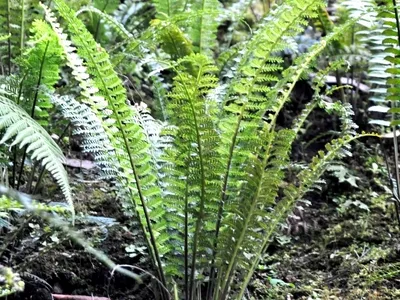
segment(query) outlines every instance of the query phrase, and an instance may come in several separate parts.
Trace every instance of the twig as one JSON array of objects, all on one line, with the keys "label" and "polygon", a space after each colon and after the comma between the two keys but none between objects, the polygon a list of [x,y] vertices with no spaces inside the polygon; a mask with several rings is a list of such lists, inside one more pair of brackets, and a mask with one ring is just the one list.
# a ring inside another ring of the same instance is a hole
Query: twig
[{"label": "twig", "polygon": [[153,279],[157,281],[160,286],[165,290],[169,297],[169,299],[171,299],[171,295],[169,291],[165,285],[155,276],[151,273],[139,267],[131,265],[123,264],[121,265],[116,265],[116,267],[112,269],[111,276],[113,276],[115,271],[118,269],[116,268],[122,268],[127,267],[138,270],[148,275]]},{"label": "twig", "polygon": [[51,225],[60,229],[63,233],[67,235],[75,242],[83,247],[86,251],[94,256],[105,265],[110,269],[114,269],[120,273],[125,275],[135,280],[139,283],[143,283],[142,282],[141,276],[120,267],[116,264],[101,251],[94,248],[77,232],[68,227],[70,226],[57,216],[48,214],[45,211],[39,210],[33,205],[30,197],[15,190],[0,185],[0,196],[5,195],[18,201],[24,206],[27,211],[32,213],[48,221]]},{"label": "twig", "polygon": [[106,297],[87,296],[77,295],[70,295],[56,294],[52,294],[53,299],[72,300],[111,300],[110,298]]}]

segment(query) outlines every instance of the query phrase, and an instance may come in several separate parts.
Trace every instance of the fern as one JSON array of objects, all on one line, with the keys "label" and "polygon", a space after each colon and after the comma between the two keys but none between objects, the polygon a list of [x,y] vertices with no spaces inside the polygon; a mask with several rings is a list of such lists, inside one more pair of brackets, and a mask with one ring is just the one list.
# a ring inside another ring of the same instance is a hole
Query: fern
[{"label": "fern", "polygon": [[27,152],[30,153],[32,158],[42,162],[42,164],[52,175],[58,183],[69,205],[74,219],[74,213],[73,200],[70,187],[68,181],[68,176],[63,166],[64,158],[62,151],[45,130],[35,121],[20,107],[11,100],[1,95],[0,96],[0,129],[7,129],[0,141],[0,145],[14,137],[14,141],[11,143],[10,147],[17,145],[21,148],[27,145]]},{"label": "fern", "polygon": [[162,19],[171,18],[177,14],[178,14],[184,11],[186,7],[185,8],[186,4],[187,1],[181,0],[154,0],[152,1],[156,9],[157,13],[157,18]]},{"label": "fern", "polygon": [[[199,269],[210,263],[202,258],[207,258],[207,254],[211,249],[213,238],[213,228],[209,226],[215,220],[218,195],[220,187],[218,172],[220,165],[218,158],[217,149],[219,138],[213,121],[216,112],[213,104],[204,97],[216,84],[217,78],[212,73],[217,70],[204,55],[193,55],[179,61],[180,66],[177,71],[172,92],[169,96],[171,101],[167,106],[171,124],[176,128],[168,132],[174,139],[173,147],[167,150],[168,156],[166,157],[169,169],[174,170],[173,176],[167,179],[167,184],[173,188],[172,193],[168,198],[167,207],[172,208],[167,217],[169,221],[170,228],[177,228],[181,227],[183,231],[178,232],[176,247],[171,254],[180,253],[179,248],[183,246],[187,257],[190,250],[191,261],[185,263],[185,280],[189,283],[189,267],[190,269],[190,292],[194,290],[195,275]],[[185,68],[188,63],[195,71],[195,75]],[[193,233],[193,242],[189,244],[188,239]],[[188,289],[185,297],[191,298]],[[180,270],[170,270],[178,275]],[[191,227],[194,232],[188,232]],[[184,224],[183,228],[178,224]]]},{"label": "fern", "polygon": [[191,0],[190,3],[190,9],[195,12],[199,14],[199,16],[194,18],[190,26],[190,38],[194,46],[194,52],[199,53],[205,54],[211,57],[213,52],[212,50],[216,45],[216,35],[218,24],[217,20],[217,16],[220,14],[218,8],[220,3],[216,0]]},{"label": "fern", "polygon": [[[87,62],[87,74],[80,58],[72,52],[76,50],[70,46],[52,14],[47,10],[47,19],[57,33],[70,64],[73,68],[76,75],[80,75],[80,83],[87,90],[84,94],[88,100],[94,100],[91,104],[99,118],[103,120],[103,127],[116,151],[116,157],[122,170],[123,184],[129,192],[131,201],[144,230],[152,258],[159,271],[159,277],[165,286],[166,282],[160,257],[166,250],[162,246],[168,236],[164,235],[156,236],[154,230],[163,226],[160,191],[159,187],[155,185],[156,179],[152,171],[151,158],[147,152],[149,147],[145,140],[142,128],[133,121],[137,112],[133,108],[126,104],[126,95],[121,82],[113,69],[106,52],[95,42],[93,37],[86,29],[83,23],[77,18],[63,0],[54,0],[58,11],[68,24],[68,29],[72,35],[72,40],[77,47],[78,55],[82,56]],[[88,78],[88,74],[93,76],[93,81],[85,82]]]},{"label": "fern", "polygon": [[39,19],[33,22],[31,31],[33,35],[29,43],[29,48],[26,49],[19,63],[23,79],[22,86],[22,98],[25,100],[20,102],[22,106],[26,108],[30,113],[31,117],[35,118],[43,126],[48,126],[49,112],[52,107],[50,100],[49,95],[54,90],[54,86],[60,78],[59,74],[60,66],[63,60],[63,53],[61,48],[58,43],[58,39],[49,25]]},{"label": "fern", "polygon": [[292,210],[294,205],[317,181],[329,165],[334,159],[341,158],[349,154],[350,152],[342,148],[348,148],[350,142],[360,138],[369,136],[380,137],[380,136],[376,134],[363,133],[355,136],[348,135],[333,141],[326,145],[326,152],[322,151],[319,152],[318,156],[314,157],[309,166],[298,175],[299,183],[297,184],[290,184],[284,191],[285,195],[283,199],[279,201],[276,208],[269,215],[268,219],[271,223],[268,231],[264,233],[264,242],[260,245],[259,252],[255,254],[254,259],[251,266],[248,270],[239,294],[238,299],[242,298],[245,292],[245,288],[249,282],[261,259],[262,255],[265,251],[271,237],[276,230],[278,225]]},{"label": "fern", "polygon": [[[150,77],[162,63],[171,70],[164,82],[153,76],[155,87],[165,122],[156,121],[143,106],[128,104],[126,93],[107,52],[95,40],[81,20],[92,13],[104,20],[104,24],[113,28],[126,40],[132,39],[130,32],[100,8],[85,8],[76,15],[63,0],[53,0],[56,11],[66,24],[66,34],[51,11],[43,4],[46,21],[50,24],[73,75],[80,87],[80,97],[77,101],[67,96],[53,96],[53,101],[75,127],[75,133],[85,137],[85,151],[93,152],[97,163],[107,166],[109,176],[117,179],[127,213],[133,217],[132,224],[138,223],[144,234],[152,262],[163,286],[173,287],[188,300],[199,298],[202,288],[207,288],[206,299],[241,299],[249,281],[277,226],[321,174],[332,159],[341,156],[340,149],[345,149],[352,140],[365,135],[356,135],[348,105],[328,105],[319,96],[326,75],[332,70],[338,70],[339,63],[317,74],[314,86],[319,95],[302,112],[291,128],[279,128],[277,124],[278,115],[289,101],[296,83],[312,70],[317,59],[325,49],[350,29],[354,22],[349,22],[333,30],[287,67],[280,55],[287,47],[296,49],[295,37],[304,30],[310,18],[316,18],[324,7],[323,0],[288,0],[276,6],[261,23],[251,38],[220,57],[220,69],[214,64],[215,36],[218,23],[209,16],[221,15],[216,1],[154,1],[158,17],[151,22],[151,28],[142,35],[140,44],[146,41],[145,47],[136,49],[145,50],[141,65],[151,60]],[[340,114],[345,137],[331,142],[326,153],[321,153],[290,187],[284,198],[278,201],[279,192],[289,167],[291,146],[311,110],[317,105]],[[147,54],[155,39],[162,46],[155,53]],[[169,86],[164,84],[172,82],[171,92],[165,91]],[[162,291],[161,297],[167,299],[168,295]],[[240,285],[235,288],[236,278]]]},{"label": "fern", "polygon": [[39,2],[38,0],[5,0],[0,3],[0,25],[3,31],[0,33],[10,35],[8,40],[0,48],[0,54],[2,61],[7,61],[8,75],[12,73],[12,60],[23,52],[25,45],[27,33],[29,32],[31,21],[37,17],[37,13],[30,8],[37,7]]},{"label": "fern", "polygon": [[92,153],[96,162],[101,169],[103,176],[108,178],[116,175],[118,166],[113,156],[113,149],[108,137],[103,128],[100,121],[90,108],[84,104],[81,104],[70,96],[64,96],[52,95],[52,102],[62,111],[63,117],[69,120],[74,125],[74,134],[83,137],[82,147],[84,152]]}]

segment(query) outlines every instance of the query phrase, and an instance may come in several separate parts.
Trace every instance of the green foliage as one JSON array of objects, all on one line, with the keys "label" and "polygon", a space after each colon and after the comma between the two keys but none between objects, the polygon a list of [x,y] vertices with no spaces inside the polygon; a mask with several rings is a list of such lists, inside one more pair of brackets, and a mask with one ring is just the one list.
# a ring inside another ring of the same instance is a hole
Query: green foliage
[{"label": "green foliage", "polygon": [[54,90],[54,86],[60,78],[59,73],[61,64],[63,59],[62,50],[58,43],[58,40],[54,32],[48,24],[41,20],[37,20],[33,22],[31,30],[33,34],[29,42],[29,47],[27,47],[20,59],[19,65],[21,69],[22,87],[20,98],[18,102],[30,112],[31,117],[35,118],[43,126],[48,126],[49,116],[49,112],[52,107],[49,96]]},{"label": "green foliage", "polygon": [[35,0],[5,0],[0,3],[0,25],[2,29],[2,32],[10,35],[7,41],[3,42],[0,47],[0,56],[3,61],[7,62],[7,68],[8,66],[7,74],[11,74],[12,60],[22,53],[25,46],[26,40],[32,21],[38,17],[37,12],[30,8],[38,6],[39,1]]},{"label": "green foliage", "polygon": [[187,1],[179,0],[154,0],[152,1],[156,9],[157,13],[157,17],[161,19],[171,18],[176,15],[182,12],[185,8]]},{"label": "green foliage", "polygon": [[34,120],[30,117],[28,113],[15,103],[3,95],[0,95],[0,129],[6,129],[6,130],[0,141],[2,145],[12,138],[15,140],[10,145],[10,147],[18,145],[21,148],[27,146],[26,151],[31,154],[31,158],[42,162],[42,164],[52,175],[57,181],[70,207],[72,214],[74,214],[73,200],[67,174],[63,166],[64,156],[61,150],[46,131]]},{"label": "green foliage", "polygon": [[[318,71],[313,80],[314,97],[290,126],[282,127],[277,119],[289,101],[297,83],[315,70],[317,60],[329,46],[337,44],[354,27],[355,21],[349,21],[337,27],[330,23],[324,24],[327,35],[291,62],[282,59],[282,51],[296,49],[295,37],[303,32],[310,19],[317,19],[325,10],[324,0],[288,0],[274,6],[260,23],[251,37],[218,56],[216,32],[221,21],[238,14],[234,9],[227,13],[216,0],[166,1],[153,1],[157,14],[150,27],[140,34],[126,29],[118,12],[115,19],[110,16],[117,8],[118,1],[94,1],[93,6],[81,8],[77,13],[63,0],[53,0],[51,8],[42,3],[45,21],[37,20],[32,23],[30,43],[17,61],[20,68],[20,76],[10,77],[18,84],[8,84],[10,99],[0,96],[0,129],[5,129],[4,142],[15,136],[12,146],[18,144],[44,165],[57,180],[72,208],[72,197],[63,165],[63,154],[47,132],[33,118],[48,129],[49,112],[54,104],[73,127],[73,132],[82,138],[83,151],[91,153],[106,177],[116,180],[124,210],[130,218],[132,231],[136,225],[142,230],[151,262],[157,274],[161,299],[169,299],[167,292],[175,288],[175,292],[186,299],[242,299],[249,283],[280,223],[286,219],[296,204],[310,190],[333,161],[351,154],[349,144],[357,138],[376,135],[356,132],[357,127],[352,121],[352,105],[325,101],[325,96],[338,89],[324,91],[325,77],[342,66],[340,61]],[[337,139],[331,141],[301,170],[287,177],[292,163],[290,158],[292,147],[311,111],[318,106],[328,112],[339,114],[342,126]],[[143,104],[133,104],[115,67],[131,72],[136,68],[124,65],[128,60],[152,78],[154,98],[158,99],[164,122],[155,120]],[[64,95],[54,94],[54,87],[60,78],[59,71],[65,62],[72,74],[63,75],[80,86],[70,87]],[[107,41],[118,41],[108,33],[112,28],[122,40],[113,51],[106,50]],[[155,74],[158,69],[170,69],[164,74]],[[30,115],[19,106],[20,101],[23,107],[32,109]],[[241,0],[241,7],[248,7],[250,2]],[[115,56],[119,46],[125,53]]]},{"label": "green foliage", "polygon": [[13,272],[11,268],[5,267],[0,265],[0,297],[5,297],[14,293],[19,292],[24,290],[24,283],[21,279],[19,275],[19,274]]},{"label": "green foliage", "polygon": [[[177,62],[169,64],[175,73],[171,91],[165,104],[168,126],[161,132],[155,121],[137,108],[127,104],[125,91],[110,62],[108,55],[95,41],[93,37],[62,0],[55,0],[56,9],[66,22],[76,53],[52,13],[45,7],[47,20],[55,31],[74,76],[80,84],[82,100],[89,105],[101,124],[113,150],[102,150],[115,156],[115,176],[126,193],[126,197],[131,206],[126,207],[137,218],[146,237],[152,261],[156,267],[160,281],[166,286],[175,280],[186,299],[192,299],[197,292],[197,282],[204,282],[207,271],[217,283],[208,287],[213,299],[241,298],[258,263],[279,223],[288,215],[296,202],[307,192],[332,160],[342,155],[341,149],[354,139],[363,136],[354,135],[351,125],[344,123],[344,130],[349,135],[334,141],[312,161],[309,167],[298,174],[298,183],[289,185],[284,191],[285,198],[275,203],[289,164],[290,149],[304,120],[315,105],[311,105],[293,126],[294,129],[276,129],[278,114],[290,99],[290,95],[296,83],[310,68],[323,49],[348,29],[351,23],[337,29],[295,61],[294,65],[286,69],[279,54],[296,35],[302,31],[308,17],[315,17],[322,4],[320,0],[290,1],[277,7],[262,23],[252,39],[243,44],[240,59],[233,55],[232,74],[223,93],[213,95],[220,88],[217,75],[218,69],[208,56],[213,43],[206,42],[207,47],[200,46],[214,35],[215,24],[202,23],[201,17],[208,8],[208,2],[190,3],[198,16],[196,20],[200,25],[186,37],[177,19],[155,20],[153,24],[163,48]],[[56,98],[66,117],[73,119],[75,114],[88,110],[65,98]],[[169,8],[156,3],[160,16],[171,15]],[[233,279],[238,276],[243,281],[238,290],[232,290]],[[74,122],[84,128],[83,119],[76,117]],[[100,136],[92,136],[91,144],[97,139],[104,141]],[[324,77],[317,77],[319,86]],[[346,122],[350,115],[342,114]]]}]

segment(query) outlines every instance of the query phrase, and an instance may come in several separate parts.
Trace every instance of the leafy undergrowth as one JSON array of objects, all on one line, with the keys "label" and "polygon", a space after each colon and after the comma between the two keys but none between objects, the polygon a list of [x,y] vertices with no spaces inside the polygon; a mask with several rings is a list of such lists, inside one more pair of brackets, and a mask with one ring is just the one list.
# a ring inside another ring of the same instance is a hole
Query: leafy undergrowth
[{"label": "leafy undergrowth", "polygon": [[[340,165],[340,172],[332,172],[333,177],[326,177],[328,183],[322,193],[309,194],[310,201],[298,208],[287,222],[287,227],[276,238],[259,270],[258,275],[252,284],[253,299],[400,299],[400,250],[399,225],[396,218],[394,203],[390,201],[390,191],[385,164],[380,155],[373,155],[372,150],[358,144],[356,151],[359,157],[354,157],[353,166]],[[365,167],[361,167],[362,160]]]}]

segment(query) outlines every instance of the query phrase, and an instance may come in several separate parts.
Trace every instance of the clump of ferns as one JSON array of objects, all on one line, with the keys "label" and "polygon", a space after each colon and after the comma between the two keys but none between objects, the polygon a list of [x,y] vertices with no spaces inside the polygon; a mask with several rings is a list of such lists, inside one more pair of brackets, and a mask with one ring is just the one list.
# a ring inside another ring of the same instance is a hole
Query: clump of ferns
[{"label": "clump of ferns", "polygon": [[[87,140],[85,149],[94,152],[96,160],[110,169],[108,175],[117,179],[125,209],[144,234],[150,258],[160,285],[160,298],[168,299],[170,290],[186,299],[241,299],[280,222],[286,219],[296,203],[312,187],[331,161],[349,154],[348,146],[351,141],[368,134],[359,134],[345,130],[339,138],[333,140],[313,158],[309,165],[296,174],[296,180],[288,183],[282,192],[284,196],[278,202],[278,195],[290,163],[290,150],[305,120],[314,107],[323,103],[318,97],[308,104],[291,128],[279,128],[277,122],[279,113],[288,101],[296,82],[312,69],[313,64],[325,48],[350,28],[350,22],[336,29],[296,59],[288,68],[279,54],[293,43],[293,38],[304,30],[308,18],[315,18],[319,9],[325,5],[319,0],[289,0],[274,8],[261,22],[251,38],[226,55],[223,65],[226,71],[223,85],[218,75],[224,74],[213,60],[213,51],[216,46],[215,35],[219,24],[205,12],[220,13],[213,8],[216,0],[190,1],[191,21],[181,17],[185,7],[183,1],[154,1],[159,18],[152,23],[150,38],[144,33],[142,42],[129,44],[133,53],[159,44],[173,75],[172,88],[166,95],[161,93],[165,123],[158,122],[150,115],[127,103],[126,91],[112,64],[109,56],[67,4],[62,0],[52,0],[65,25],[64,29],[52,11],[42,4],[49,27],[39,22],[40,32],[52,38],[55,56],[63,58],[79,85],[80,103],[68,96],[54,96],[52,103],[56,104]],[[12,111],[16,117],[4,125],[9,131],[7,138],[17,134],[16,143],[28,144],[25,133],[9,130],[21,118],[39,133],[38,139],[45,140],[39,149],[46,152],[44,160],[49,163],[48,156],[53,156],[61,164],[62,155],[43,129],[22,108],[6,97],[0,97],[0,104],[9,109],[0,117],[7,118]],[[52,169],[61,184],[65,185],[62,165],[54,165]],[[122,36],[131,37],[115,20],[109,20]],[[315,86],[322,84],[324,76],[316,76]],[[36,148],[33,154],[40,155]]]}]

